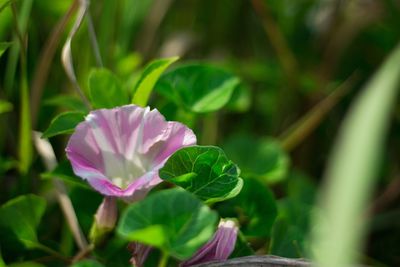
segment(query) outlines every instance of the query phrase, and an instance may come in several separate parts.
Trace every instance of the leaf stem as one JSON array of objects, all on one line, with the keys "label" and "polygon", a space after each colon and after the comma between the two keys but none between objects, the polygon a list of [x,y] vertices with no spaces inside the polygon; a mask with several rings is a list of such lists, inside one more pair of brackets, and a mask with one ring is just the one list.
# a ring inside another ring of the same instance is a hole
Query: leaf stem
[{"label": "leaf stem", "polygon": [[[86,239],[80,226],[76,215],[75,210],[69,197],[66,191],[65,184],[61,181],[55,178],[54,185],[58,202],[73,236],[77,245],[83,251],[87,249],[88,245]],[[47,170],[51,170],[55,168],[57,164],[57,160],[53,149],[51,145],[48,140],[41,138],[42,134],[38,132],[33,132],[33,138],[36,149],[38,153],[42,158],[45,164]]]},{"label": "leaf stem", "polygon": [[38,244],[35,244],[35,248],[47,253],[57,258],[69,263],[70,261],[69,259],[60,253],[40,243],[36,243]]},{"label": "leaf stem", "polygon": [[72,262],[73,263],[75,263],[86,257],[88,255],[94,250],[95,246],[95,245],[91,243],[84,249],[80,251],[73,257]]},{"label": "leaf stem", "polygon": [[332,109],[342,98],[342,97],[348,93],[358,79],[358,73],[354,72],[351,76],[338,87],[329,95],[314,107],[307,113],[296,122],[287,130],[279,137],[282,147],[287,151],[291,151],[303,142],[315,129]]},{"label": "leaf stem", "polygon": [[169,255],[166,251],[162,251],[162,254],[160,260],[158,264],[158,267],[166,267],[169,259]]},{"label": "leaf stem", "polygon": [[206,115],[203,119],[203,134],[201,140],[203,145],[214,145],[217,143],[218,135],[218,116],[217,112]]}]

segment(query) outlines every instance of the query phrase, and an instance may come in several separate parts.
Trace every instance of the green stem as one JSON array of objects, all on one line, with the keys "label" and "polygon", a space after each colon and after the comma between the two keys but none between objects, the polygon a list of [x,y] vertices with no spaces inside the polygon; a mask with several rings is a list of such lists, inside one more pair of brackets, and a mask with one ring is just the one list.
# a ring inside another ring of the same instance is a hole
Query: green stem
[{"label": "green stem", "polygon": [[60,253],[42,244],[38,243],[39,244],[35,244],[35,248],[47,253],[66,262],[70,262],[70,260],[66,257]]},{"label": "green stem", "polygon": [[166,267],[169,259],[169,254],[167,252],[163,251],[162,250],[162,254],[159,262],[158,267]]},{"label": "green stem", "polygon": [[281,144],[283,148],[287,151],[291,151],[303,142],[319,125],[326,116],[332,109],[353,86],[358,78],[357,72],[354,72],[350,77],[330,94],[296,122],[285,132],[280,136]]},{"label": "green stem", "polygon": [[201,139],[201,143],[205,145],[214,145],[217,143],[218,133],[218,114],[216,113],[212,113],[207,115],[203,118],[203,134]]},{"label": "green stem", "polygon": [[[14,21],[15,31],[19,42],[20,48],[20,67],[21,71],[20,75],[21,85],[20,83],[21,101],[20,127],[19,138],[19,146],[18,150],[19,158],[19,168],[20,172],[24,177],[27,173],[32,160],[31,122],[30,116],[29,97],[27,75],[26,52],[26,46],[25,41],[24,34],[19,23],[17,11],[15,3],[11,3],[12,12]],[[22,191],[26,191],[29,185],[29,181],[25,177],[23,181]]]}]

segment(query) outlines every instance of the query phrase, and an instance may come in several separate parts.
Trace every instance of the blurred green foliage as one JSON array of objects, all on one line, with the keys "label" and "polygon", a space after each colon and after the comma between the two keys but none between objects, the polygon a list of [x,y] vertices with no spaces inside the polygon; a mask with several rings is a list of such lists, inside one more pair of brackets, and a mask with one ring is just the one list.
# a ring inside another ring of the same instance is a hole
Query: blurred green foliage
[{"label": "blurred green foliage", "polygon": [[[400,2],[396,0],[254,0],[250,1],[212,0],[100,0],[91,2],[89,9],[104,66],[97,65],[88,20],[84,21],[72,42],[72,54],[77,81],[94,108],[107,108],[132,102],[157,108],[168,120],[182,121],[193,128],[201,145],[221,145],[230,159],[241,169],[244,185],[240,195],[212,207],[223,217],[237,217],[243,235],[234,255],[247,255],[252,253],[247,244],[259,254],[269,253],[286,257],[309,257],[310,216],[314,212],[315,197],[320,186],[338,130],[347,111],[365,84],[400,40]],[[54,180],[59,179],[65,182],[66,193],[71,200],[84,235],[88,233],[101,197],[74,175],[64,153],[67,136],[89,111],[66,76],[60,59],[62,47],[73,24],[79,0],[54,1],[44,0],[0,1],[0,186],[0,265],[21,266],[66,266],[66,258],[71,258],[81,250],[76,244],[54,195]],[[369,212],[365,222],[372,224],[365,241],[365,251],[357,251],[365,265],[400,266],[398,243],[400,239],[399,208],[399,184],[400,110],[397,102],[390,114],[391,127],[385,144],[372,199],[364,200]],[[357,78],[329,111],[312,125],[309,132],[297,134],[290,148],[285,150],[285,133],[310,110],[355,74]],[[113,235],[107,243],[91,252],[102,263],[82,262],[76,266],[129,266],[125,240]],[[48,169],[42,155],[32,148],[31,130],[43,132],[50,140],[60,164],[53,170]],[[21,215],[32,228],[28,239],[41,245],[27,249],[16,241],[25,232],[14,230],[21,224],[11,224],[9,218]],[[17,208],[20,214],[9,216],[8,205],[30,199],[31,208]],[[341,192],[336,192],[332,199],[341,199]],[[379,122],[371,121],[369,127],[374,128]],[[376,104],[382,103],[379,98],[374,98]],[[122,210],[127,204],[119,203]]]}]

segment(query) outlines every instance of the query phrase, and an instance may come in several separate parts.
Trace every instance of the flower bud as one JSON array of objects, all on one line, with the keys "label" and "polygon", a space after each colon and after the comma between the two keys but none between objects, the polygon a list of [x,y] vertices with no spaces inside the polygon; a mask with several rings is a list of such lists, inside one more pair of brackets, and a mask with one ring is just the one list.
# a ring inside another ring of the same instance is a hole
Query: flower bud
[{"label": "flower bud", "polygon": [[116,224],[118,213],[116,199],[113,197],[105,197],[97,210],[95,215],[95,219],[90,232],[90,238],[94,244],[101,242],[105,235],[113,230]]},{"label": "flower bud", "polygon": [[117,210],[116,199],[112,197],[105,197],[98,209],[95,216],[96,223],[99,228],[106,228],[112,230],[115,226],[117,218]]},{"label": "flower bud", "polygon": [[221,219],[217,230],[212,239],[209,241],[202,247],[189,259],[185,261],[180,264],[181,267],[187,267],[189,266],[216,260],[226,260],[234,250],[237,237],[238,229],[234,221]]}]

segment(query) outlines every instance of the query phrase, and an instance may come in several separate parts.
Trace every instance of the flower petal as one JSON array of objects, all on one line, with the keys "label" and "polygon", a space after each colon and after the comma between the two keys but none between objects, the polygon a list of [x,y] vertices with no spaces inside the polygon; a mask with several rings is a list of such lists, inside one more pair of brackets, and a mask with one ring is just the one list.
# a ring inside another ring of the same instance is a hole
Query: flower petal
[{"label": "flower petal", "polygon": [[212,239],[197,251],[195,255],[191,258],[181,263],[179,267],[185,267],[216,260],[226,260],[233,251],[236,243],[238,229],[234,221],[230,220],[221,220],[217,230]]}]

